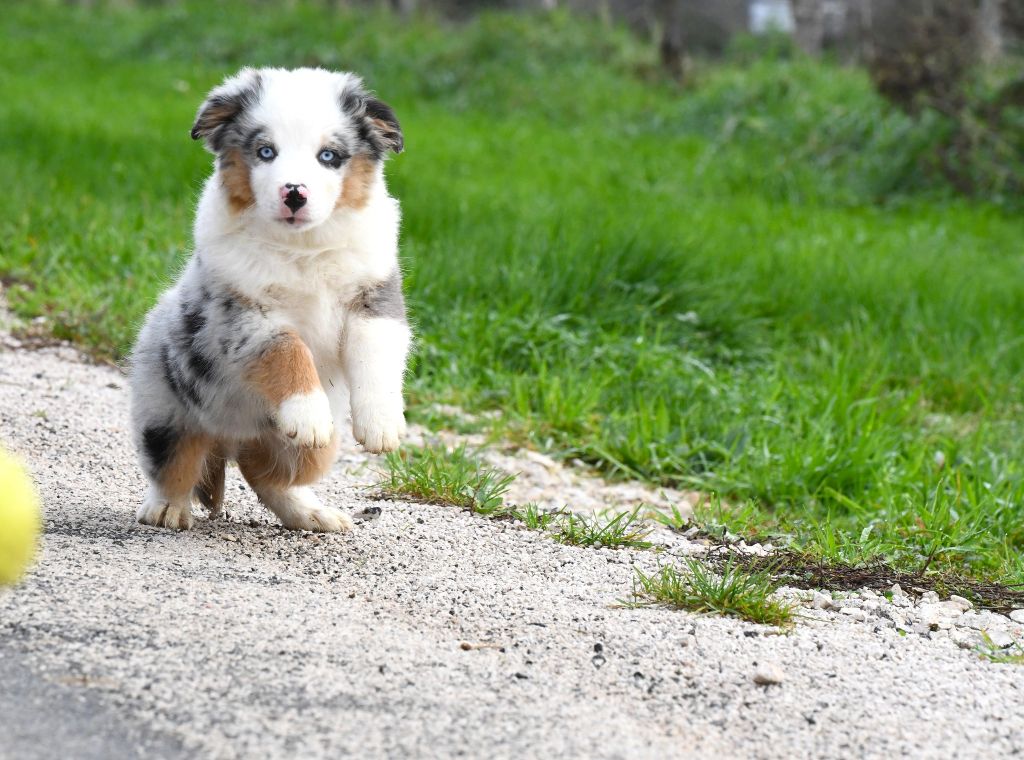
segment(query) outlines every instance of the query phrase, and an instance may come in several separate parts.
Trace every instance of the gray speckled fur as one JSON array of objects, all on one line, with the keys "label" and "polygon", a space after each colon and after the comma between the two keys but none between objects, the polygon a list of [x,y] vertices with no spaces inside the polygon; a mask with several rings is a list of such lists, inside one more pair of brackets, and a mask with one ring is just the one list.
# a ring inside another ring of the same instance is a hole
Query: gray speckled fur
[{"label": "gray speckled fur", "polygon": [[[257,307],[238,298],[229,287],[209,280],[196,286],[197,277],[183,277],[179,283],[164,295],[148,316],[140,334],[131,360],[132,414],[137,447],[147,460],[147,471],[154,476],[155,469],[142,439],[145,431],[156,426],[169,426],[179,432],[202,432],[239,440],[258,436],[265,431],[273,410],[245,379],[246,370],[275,339],[280,332]],[[193,258],[188,268],[201,268],[201,259]]]},{"label": "gray speckled fur", "polygon": [[407,317],[400,272],[396,270],[388,279],[362,291],[352,306],[370,318],[388,318],[405,322]]}]

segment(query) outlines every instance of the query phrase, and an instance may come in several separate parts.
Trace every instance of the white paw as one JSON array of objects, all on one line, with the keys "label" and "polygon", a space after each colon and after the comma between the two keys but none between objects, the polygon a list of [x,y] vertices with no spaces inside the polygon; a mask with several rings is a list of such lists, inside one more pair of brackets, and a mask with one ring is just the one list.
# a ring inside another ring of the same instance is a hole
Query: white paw
[{"label": "white paw", "polygon": [[266,506],[277,515],[284,527],[294,530],[303,530],[319,532],[347,532],[352,530],[353,522],[349,515],[338,510],[324,506],[309,488],[299,487],[282,492],[265,501]]},{"label": "white paw", "polygon": [[368,452],[377,453],[392,451],[399,447],[401,438],[407,429],[401,404],[388,403],[353,404],[352,411],[353,436]]},{"label": "white paw", "polygon": [[297,446],[308,448],[322,448],[329,445],[333,436],[334,426],[328,399],[322,390],[318,390],[308,394],[296,394],[283,401],[278,408],[276,422],[280,432]]},{"label": "white paw", "polygon": [[148,525],[179,530],[187,530],[191,528],[192,524],[191,503],[187,500],[176,503],[172,503],[157,494],[149,493],[137,513],[138,522]]}]

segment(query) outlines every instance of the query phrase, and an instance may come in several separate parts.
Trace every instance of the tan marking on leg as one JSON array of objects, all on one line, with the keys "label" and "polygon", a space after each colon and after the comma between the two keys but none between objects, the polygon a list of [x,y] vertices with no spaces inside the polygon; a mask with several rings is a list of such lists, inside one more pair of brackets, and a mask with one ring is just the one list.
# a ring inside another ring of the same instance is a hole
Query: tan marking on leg
[{"label": "tan marking on leg", "polygon": [[346,174],[342,184],[341,192],[337,200],[335,208],[349,208],[355,210],[359,210],[365,207],[369,199],[369,191],[376,172],[376,165],[371,158],[363,154],[358,154],[351,159],[346,168]]},{"label": "tan marking on leg", "polygon": [[205,459],[213,444],[212,438],[201,434],[185,434],[178,441],[171,456],[159,474],[158,479],[163,494],[172,503],[178,500],[189,498],[194,488],[202,476]]},{"label": "tan marking on leg", "polygon": [[255,201],[250,182],[250,170],[239,151],[235,150],[229,153],[221,160],[219,168],[223,186],[227,192],[230,206],[235,213],[239,213],[253,205]]},{"label": "tan marking on leg", "polygon": [[294,332],[286,332],[279,337],[261,355],[248,371],[247,378],[274,406],[294,395],[310,393],[321,389],[313,357],[308,348]]},{"label": "tan marking on leg", "polygon": [[250,441],[241,446],[237,458],[240,470],[248,483],[258,492],[262,486],[277,489],[314,483],[330,470],[338,449],[338,437],[334,436],[327,447],[319,449],[302,449],[287,445],[271,438],[263,438]]}]

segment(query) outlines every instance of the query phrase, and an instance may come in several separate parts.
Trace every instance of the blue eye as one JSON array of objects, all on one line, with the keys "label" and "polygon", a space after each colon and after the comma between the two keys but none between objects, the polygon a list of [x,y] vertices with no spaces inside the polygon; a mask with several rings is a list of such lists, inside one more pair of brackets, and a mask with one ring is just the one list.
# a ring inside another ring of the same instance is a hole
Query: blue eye
[{"label": "blue eye", "polygon": [[318,156],[318,160],[325,164],[329,164],[333,163],[336,159],[337,155],[333,150],[327,149],[323,149]]},{"label": "blue eye", "polygon": [[269,161],[273,160],[276,156],[276,151],[272,147],[268,146],[262,146],[257,150],[257,154],[259,158],[265,161]]}]

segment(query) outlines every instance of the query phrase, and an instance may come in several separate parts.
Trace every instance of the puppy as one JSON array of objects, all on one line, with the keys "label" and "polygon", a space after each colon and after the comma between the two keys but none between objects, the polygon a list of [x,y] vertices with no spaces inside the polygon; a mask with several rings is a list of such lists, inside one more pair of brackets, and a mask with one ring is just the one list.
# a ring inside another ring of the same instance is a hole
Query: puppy
[{"label": "puppy", "polygon": [[403,151],[403,134],[393,110],[367,92],[358,76],[316,69],[244,69],[208,93],[190,133],[216,155],[215,168],[205,185],[196,213],[193,254],[177,280],[147,315],[131,359],[131,413],[134,442],[150,488],[136,518],[144,524],[180,529],[191,527],[194,496],[216,517],[222,512],[225,462],[233,459],[260,500],[290,529],[346,532],[353,524],[345,513],[323,506],[308,487],[331,467],[338,447],[337,425],[350,411],[353,435],[370,453],[394,450],[405,428],[402,385],[410,339],[397,256],[399,205],[386,189],[383,168],[386,153]]}]

